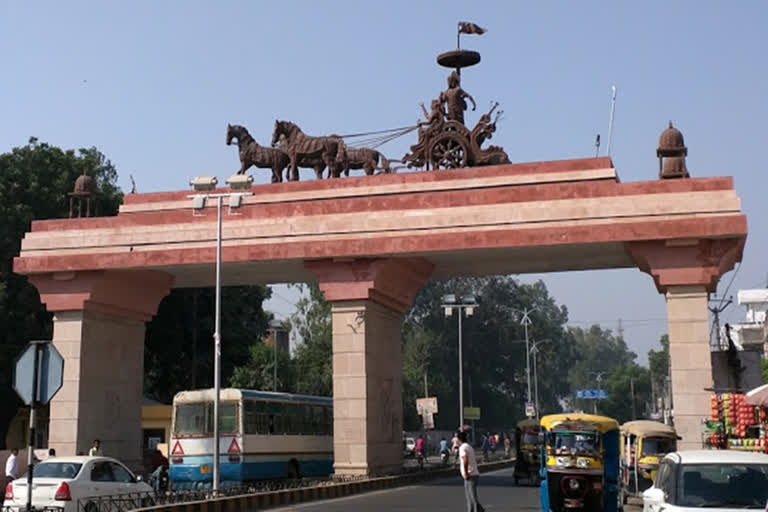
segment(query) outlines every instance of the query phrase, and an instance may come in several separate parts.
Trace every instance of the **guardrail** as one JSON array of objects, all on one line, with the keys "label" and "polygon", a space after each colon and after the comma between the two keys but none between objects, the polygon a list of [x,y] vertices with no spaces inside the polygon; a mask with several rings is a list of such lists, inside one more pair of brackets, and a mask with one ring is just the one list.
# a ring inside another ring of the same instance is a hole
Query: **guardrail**
[{"label": "guardrail", "polygon": [[[443,477],[458,475],[458,466],[453,464],[428,467],[423,470],[409,470],[397,475],[378,477],[358,477],[270,481],[248,486],[224,488],[214,493],[210,490],[190,490],[155,493],[134,493],[85,498],[78,501],[78,512],[127,512],[132,510],[150,512],[251,512],[258,509],[324,499],[333,499],[360,493],[403,486]],[[515,460],[507,459],[478,464],[481,473],[511,466]]]}]

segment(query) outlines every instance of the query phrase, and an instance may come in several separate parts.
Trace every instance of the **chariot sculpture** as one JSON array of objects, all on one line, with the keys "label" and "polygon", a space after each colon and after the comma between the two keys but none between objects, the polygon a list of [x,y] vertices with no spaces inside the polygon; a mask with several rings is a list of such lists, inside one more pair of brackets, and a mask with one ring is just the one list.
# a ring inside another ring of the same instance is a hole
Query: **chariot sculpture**
[{"label": "chariot sculpture", "polygon": [[[259,145],[243,126],[228,124],[226,141],[228,145],[237,140],[241,165],[238,173],[243,174],[251,167],[272,169],[272,182],[283,182],[283,171],[287,169],[284,179],[294,181],[299,179],[298,168],[312,168],[317,178],[322,179],[327,169],[327,177],[349,176],[350,170],[361,169],[368,175],[395,172],[391,162],[401,162],[404,167],[430,170],[451,169],[509,163],[508,154],[499,146],[482,147],[485,142],[492,137],[502,113],[497,111],[498,103],[493,103],[487,112],[483,114],[471,130],[464,124],[464,113],[467,108],[467,99],[472,105],[472,111],[476,109],[475,99],[461,88],[461,69],[480,63],[480,53],[460,48],[460,34],[483,34],[485,30],[471,23],[459,22],[457,34],[457,49],[438,55],[438,64],[453,69],[448,78],[448,87],[433,101],[429,112],[421,105],[426,119],[411,126],[357,134],[317,136],[306,135],[294,122],[276,120],[270,147]],[[400,160],[389,160],[375,148],[383,144],[417,130],[418,140]]]}]

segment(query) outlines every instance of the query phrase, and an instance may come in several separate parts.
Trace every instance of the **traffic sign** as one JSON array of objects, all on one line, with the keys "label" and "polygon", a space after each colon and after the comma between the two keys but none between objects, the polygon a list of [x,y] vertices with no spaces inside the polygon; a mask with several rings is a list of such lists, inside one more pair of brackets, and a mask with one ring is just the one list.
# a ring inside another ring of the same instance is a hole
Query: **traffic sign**
[{"label": "traffic sign", "polygon": [[[63,380],[63,369],[64,359],[50,341],[31,341],[17,359],[15,363],[13,385],[14,389],[25,404],[33,405],[33,394],[36,387],[35,404],[44,405],[49,402],[62,386]],[[37,377],[37,382],[35,387],[35,377]]]},{"label": "traffic sign", "polygon": [[417,413],[422,416],[426,414],[437,414],[438,410],[437,397],[428,397],[426,398],[420,398],[416,400],[416,405]]},{"label": "traffic sign", "polygon": [[581,390],[576,390],[576,399],[607,399],[608,395],[606,391],[601,389],[585,389]]},{"label": "traffic sign", "polygon": [[526,405],[525,410],[526,416],[531,417],[535,416],[536,412],[535,411],[535,407],[533,402],[526,402]]},{"label": "traffic sign", "polygon": [[464,419],[471,420],[479,420],[481,416],[479,407],[464,407],[463,414],[464,412]]}]

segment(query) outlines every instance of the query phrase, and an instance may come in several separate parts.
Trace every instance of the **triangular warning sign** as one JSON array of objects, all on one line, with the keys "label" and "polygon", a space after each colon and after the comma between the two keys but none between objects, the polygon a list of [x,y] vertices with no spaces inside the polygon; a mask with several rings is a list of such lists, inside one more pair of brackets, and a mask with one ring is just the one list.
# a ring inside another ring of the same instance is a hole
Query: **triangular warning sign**
[{"label": "triangular warning sign", "polygon": [[173,455],[183,455],[184,453],[179,441],[177,440],[175,444],[171,453]]},{"label": "triangular warning sign", "polygon": [[240,453],[240,447],[235,438],[233,438],[230,444],[228,449],[228,453]]}]

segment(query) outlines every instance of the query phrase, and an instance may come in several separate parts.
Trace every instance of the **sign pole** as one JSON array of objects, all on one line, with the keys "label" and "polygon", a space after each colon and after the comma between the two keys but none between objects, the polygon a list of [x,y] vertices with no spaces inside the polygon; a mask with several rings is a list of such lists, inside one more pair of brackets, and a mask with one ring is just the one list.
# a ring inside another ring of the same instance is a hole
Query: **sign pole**
[{"label": "sign pole", "polygon": [[29,432],[29,436],[27,460],[28,467],[27,482],[27,497],[26,512],[32,512],[32,490],[34,463],[33,462],[33,453],[35,441],[36,411],[36,407],[38,391],[39,369],[40,351],[41,345],[36,342],[34,352],[33,376],[32,389],[32,399],[30,405]]}]

